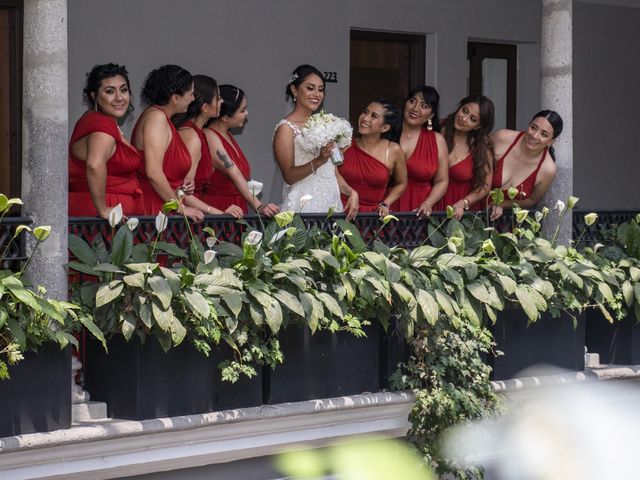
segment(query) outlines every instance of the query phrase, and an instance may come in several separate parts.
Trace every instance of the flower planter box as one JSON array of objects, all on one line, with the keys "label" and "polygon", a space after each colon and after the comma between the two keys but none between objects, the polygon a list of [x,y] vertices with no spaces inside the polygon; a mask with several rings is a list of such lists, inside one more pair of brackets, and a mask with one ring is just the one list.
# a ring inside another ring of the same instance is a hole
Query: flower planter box
[{"label": "flower planter box", "polygon": [[58,344],[49,343],[41,346],[38,352],[25,352],[23,360],[9,368],[10,379],[0,381],[0,437],[4,437],[37,432],[44,432],[71,427],[71,356],[70,347],[61,351]]},{"label": "flower planter box", "polygon": [[221,343],[219,350],[213,350],[207,358],[187,342],[165,353],[155,337],[148,337],[143,345],[138,338],[132,338],[131,342],[127,342],[119,335],[108,340],[108,355],[97,341],[88,341],[85,365],[85,388],[94,400],[106,402],[109,417],[136,420],[185,415],[260,405],[262,401],[260,376],[249,379],[244,377],[234,384],[221,381],[218,363],[232,355],[230,349]]},{"label": "flower planter box", "polygon": [[272,404],[334,397],[380,391],[380,326],[376,324],[365,328],[367,338],[358,338],[347,332],[331,333],[323,330],[312,334],[307,327],[292,325],[284,329],[278,336],[284,356],[284,363],[279,365],[273,370],[267,367],[263,368],[263,396],[266,403]]},{"label": "flower planter box", "polygon": [[640,326],[634,313],[630,313],[627,317],[622,320],[611,323],[605,318],[599,310],[591,309],[586,312],[586,344],[588,352],[599,354],[601,364],[634,365],[640,364]]},{"label": "flower planter box", "polygon": [[585,321],[580,317],[574,330],[572,318],[563,313],[559,318],[554,318],[548,313],[543,314],[536,322],[529,324],[525,313],[520,310],[510,309],[499,313],[497,323],[490,327],[498,349],[505,354],[491,359],[490,363],[493,368],[492,379],[497,380],[516,378],[523,369],[539,364],[550,365],[573,371],[582,371],[584,367]]}]

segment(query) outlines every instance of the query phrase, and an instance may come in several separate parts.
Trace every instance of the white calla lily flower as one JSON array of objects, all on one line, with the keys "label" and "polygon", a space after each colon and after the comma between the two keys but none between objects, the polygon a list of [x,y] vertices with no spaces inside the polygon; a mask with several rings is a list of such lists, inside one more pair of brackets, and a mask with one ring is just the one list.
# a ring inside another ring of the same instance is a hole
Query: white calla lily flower
[{"label": "white calla lily flower", "polygon": [[255,180],[251,180],[247,182],[247,183],[249,191],[254,197],[257,197],[261,192],[263,188],[263,183]]},{"label": "white calla lily flower", "polygon": [[213,250],[206,250],[204,253],[204,263],[207,264],[211,263],[215,257],[217,252],[216,252]]},{"label": "white calla lily flower", "polygon": [[260,232],[255,230],[248,233],[245,239],[245,243],[249,245],[254,246],[258,245],[261,241],[263,236],[262,232]]},{"label": "white calla lily flower", "polygon": [[168,216],[161,212],[159,212],[155,219],[155,224],[156,230],[158,233],[162,233],[166,228],[168,223]]},{"label": "white calla lily flower", "polygon": [[113,207],[109,214],[109,223],[112,228],[114,228],[119,224],[123,217],[123,213],[122,206],[120,203]]}]

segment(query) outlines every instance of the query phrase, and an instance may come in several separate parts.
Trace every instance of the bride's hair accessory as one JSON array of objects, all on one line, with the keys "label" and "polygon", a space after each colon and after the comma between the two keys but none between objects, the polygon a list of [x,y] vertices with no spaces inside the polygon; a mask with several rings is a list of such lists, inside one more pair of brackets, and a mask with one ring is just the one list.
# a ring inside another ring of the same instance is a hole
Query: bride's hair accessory
[{"label": "bride's hair accessory", "polygon": [[296,81],[299,77],[299,75],[295,72],[290,76],[289,81],[290,84]]}]

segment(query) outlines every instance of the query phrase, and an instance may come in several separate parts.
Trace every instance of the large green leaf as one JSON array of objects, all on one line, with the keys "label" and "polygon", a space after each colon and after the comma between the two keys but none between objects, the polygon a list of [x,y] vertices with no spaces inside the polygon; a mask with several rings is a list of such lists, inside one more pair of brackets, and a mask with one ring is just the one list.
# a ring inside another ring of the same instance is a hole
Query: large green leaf
[{"label": "large green leaf", "polygon": [[113,238],[111,249],[111,261],[114,265],[121,266],[130,259],[133,249],[133,238],[130,230],[126,225],[118,229],[118,230]]},{"label": "large green leaf", "polygon": [[277,299],[283,304],[291,311],[297,314],[302,317],[306,316],[305,315],[304,308],[296,296],[285,290],[280,289],[274,292],[273,296]]},{"label": "large green leaf", "polygon": [[310,253],[320,262],[324,264],[332,267],[339,271],[340,268],[340,264],[336,258],[329,252],[325,250],[319,249],[310,249]]},{"label": "large green leaf", "polygon": [[90,275],[97,276],[99,274],[95,271],[93,266],[84,263],[76,262],[69,262],[68,264],[67,262],[67,267],[73,270]]},{"label": "large green leaf", "polygon": [[41,312],[41,306],[37,301],[35,297],[33,292],[23,287],[21,283],[20,286],[10,284],[5,284],[13,296],[20,302],[26,305],[32,309],[37,312]]},{"label": "large green leaf", "polygon": [[411,251],[409,255],[409,259],[412,265],[417,266],[421,266],[428,260],[434,257],[440,250],[430,245],[424,245],[416,248]]},{"label": "large green leaf", "polygon": [[145,276],[142,272],[138,272],[129,275],[125,275],[122,279],[126,284],[132,287],[140,288],[144,288],[145,282]]},{"label": "large green leaf", "polygon": [[121,330],[124,337],[128,342],[135,331],[136,322],[130,312],[125,314],[121,315]]},{"label": "large green leaf", "polygon": [[529,319],[533,322],[537,320],[539,315],[534,301],[529,292],[524,288],[519,286],[516,290],[515,294],[522,308]]},{"label": "large green leaf", "polygon": [[614,302],[614,296],[612,291],[609,285],[605,283],[598,283],[598,290],[602,296],[609,304],[613,304]]},{"label": "large green leaf", "polygon": [[209,318],[210,314],[210,308],[209,304],[203,295],[197,290],[191,289],[193,288],[189,288],[184,291],[184,295],[185,301],[187,305],[193,313],[202,318],[205,319]]},{"label": "large green leaf", "polygon": [[[634,285],[634,289],[636,300],[637,303],[640,304],[640,283],[635,283]],[[640,321],[640,318],[637,319]]]},{"label": "large green leaf", "polygon": [[335,222],[338,227],[344,232],[348,243],[352,246],[353,250],[359,253],[365,251],[367,247],[361,236],[359,229],[351,223],[341,219],[336,219]]},{"label": "large green leaf", "polygon": [[160,269],[163,275],[169,284],[173,295],[178,295],[180,291],[181,287],[181,279],[179,275],[175,272],[169,268],[163,267],[161,265]]},{"label": "large green leaf", "polygon": [[435,296],[438,303],[444,312],[447,316],[451,317],[456,313],[452,304],[453,300],[449,295],[439,290],[435,290]]},{"label": "large green leaf", "polygon": [[634,289],[632,283],[627,280],[625,280],[622,285],[622,291],[625,302],[627,307],[631,307],[634,301]]},{"label": "large green leaf", "polygon": [[510,295],[515,293],[515,292],[517,288],[517,283],[511,278],[507,276],[498,274],[497,277],[500,283],[504,289],[506,293]]},{"label": "large green leaf", "polygon": [[279,301],[272,301],[269,309],[265,309],[266,317],[266,321],[270,328],[273,334],[277,333],[280,329],[283,319],[283,314]]},{"label": "large green leaf", "polygon": [[109,263],[99,263],[93,267],[95,271],[99,272],[118,273],[124,273],[119,267],[113,264]]},{"label": "large green leaf", "polygon": [[[242,308],[242,297],[240,293],[234,291],[222,296],[222,299],[231,311],[236,318],[239,315]],[[267,308],[264,309],[267,311]]]},{"label": "large green leaf", "polygon": [[324,309],[321,302],[316,299],[312,294],[306,292],[300,293],[300,300],[305,310],[308,324],[314,334],[320,322],[324,316]]},{"label": "large green leaf", "polygon": [[148,283],[151,289],[151,293],[160,300],[163,308],[166,309],[171,305],[172,295],[172,291],[170,286],[168,282],[164,277],[156,276],[152,276],[148,278]]},{"label": "large green leaf", "polygon": [[490,294],[486,287],[482,281],[476,281],[467,285],[467,289],[471,294],[475,298],[485,304],[492,304],[492,299]]},{"label": "large green leaf", "polygon": [[26,338],[25,334],[19,324],[16,320],[12,318],[7,318],[7,326],[13,338],[19,345],[23,350],[26,346]]},{"label": "large green leaf", "polygon": [[107,304],[120,297],[124,287],[124,283],[119,280],[114,280],[108,284],[100,286],[96,294],[96,307],[98,308]]},{"label": "large green leaf", "polygon": [[139,310],[139,316],[144,325],[149,329],[151,329],[153,325],[153,321],[152,302],[145,297],[139,297],[140,303],[141,304]]},{"label": "large green leaf", "polygon": [[171,307],[165,308],[162,305],[159,300],[154,298],[152,301],[152,313],[155,320],[160,329],[168,333],[170,330],[174,315]]},{"label": "large green leaf", "polygon": [[107,348],[106,340],[103,333],[99,327],[95,324],[92,317],[88,315],[79,315],[78,318],[79,322],[97,339],[100,341],[106,352]]},{"label": "large green leaf", "polygon": [[172,320],[170,328],[171,336],[174,345],[179,345],[184,339],[186,335],[187,331],[180,321],[174,316]]},{"label": "large green leaf", "polygon": [[162,251],[172,256],[180,258],[188,258],[187,252],[173,243],[163,242],[165,241],[159,241],[156,245],[156,251]]},{"label": "large green leaf", "polygon": [[438,303],[436,301],[430,293],[422,289],[418,289],[416,296],[416,299],[421,310],[425,318],[430,325],[435,325],[438,319],[439,313]]},{"label": "large green leaf", "polygon": [[91,248],[84,240],[77,236],[73,234],[69,234],[68,239],[68,248],[71,252],[79,261],[92,266],[96,265],[99,262],[95,255]]},{"label": "large green leaf", "polygon": [[265,316],[263,307],[255,301],[252,298],[249,303],[249,312],[252,319],[256,326],[261,326],[263,322],[264,316]]},{"label": "large green leaf", "polygon": [[337,301],[332,296],[325,292],[320,292],[316,295],[322,302],[328,311],[333,315],[339,318],[343,318],[343,313],[341,308]]}]

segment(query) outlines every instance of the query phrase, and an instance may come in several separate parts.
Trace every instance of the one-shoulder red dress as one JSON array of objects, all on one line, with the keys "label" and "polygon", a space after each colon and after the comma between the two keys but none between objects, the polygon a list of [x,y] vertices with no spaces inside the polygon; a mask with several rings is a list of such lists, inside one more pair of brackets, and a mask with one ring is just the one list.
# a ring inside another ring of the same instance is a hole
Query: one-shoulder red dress
[{"label": "one-shoulder red dress", "polygon": [[422,129],[414,151],[406,161],[408,181],[407,188],[401,197],[392,205],[391,209],[397,211],[411,211],[417,209],[430,193],[432,188],[432,180],[438,169],[438,150],[435,132],[426,129]]},{"label": "one-shoulder red dress", "polygon": [[[239,192],[229,177],[223,172],[215,168],[210,182],[204,186],[202,200],[212,206],[224,211],[233,204],[241,208],[245,214],[248,213],[248,206],[246,201]],[[210,128],[220,139],[231,160],[233,161],[247,181],[250,179],[251,171],[249,163],[240,147],[231,134],[229,133],[230,142],[221,134],[212,128]]]},{"label": "one-shoulder red dress", "polygon": [[[546,157],[549,148],[545,148],[538,164],[534,171],[524,180],[520,184],[515,186],[519,192],[514,200],[529,198],[534,188],[537,175]],[[513,148],[526,132],[520,132],[506,151],[497,162],[493,172],[492,183],[492,188],[502,188],[503,184],[502,174],[505,159]],[[508,199],[508,188],[503,189],[505,199]]]},{"label": "one-shoulder red dress", "polygon": [[86,175],[86,162],[74,156],[71,147],[79,140],[88,135],[98,132],[106,133],[115,139],[116,145],[114,154],[107,161],[107,175],[105,189],[105,205],[111,208],[121,203],[124,215],[140,215],[144,213],[144,208],[141,185],[137,177],[137,171],[143,162],[136,149],[124,141],[116,122],[113,118],[96,111],[88,111],[79,119],[74,128],[69,144],[68,170],[69,178],[68,208],[69,216],[98,216],[97,210],[92,200],[90,193]]},{"label": "one-shoulder red dress", "polygon": [[[360,148],[354,140],[350,147],[345,151],[343,164],[338,169],[341,175],[349,186],[357,192],[359,197],[359,212],[373,212],[377,211],[378,205],[384,199],[390,175],[387,166]],[[341,195],[342,204],[346,206],[349,197]]]},{"label": "one-shoulder red dress", "polygon": [[[462,160],[449,168],[449,179],[447,191],[443,197],[436,205],[435,210],[445,210],[447,205],[452,205],[466,197],[472,191],[473,169],[473,158],[471,152]],[[470,204],[469,210],[477,211],[483,208],[482,201]]]},{"label": "one-shoulder red dress", "polygon": [[210,150],[204,131],[193,122],[189,120],[184,123],[181,127],[191,128],[195,131],[199,138],[201,143],[201,157],[197,167],[196,173],[194,179],[195,186],[194,195],[198,198],[202,199],[204,188],[205,186],[210,184],[212,176],[214,172]]},{"label": "one-shoulder red dress", "polygon": [[[191,158],[188,150],[170,119],[163,110],[156,106],[152,106],[148,108],[156,108],[164,113],[168,124],[171,128],[172,136],[169,144],[165,152],[163,163],[163,171],[172,189],[176,190],[182,185],[187,174],[191,166]],[[146,175],[145,166],[144,161],[139,171],[140,181],[144,193],[145,214],[150,215],[156,215],[160,211],[162,206],[165,202],[156,192]],[[135,144],[136,131],[139,124],[139,119],[132,133],[132,143]],[[144,160],[144,150],[139,150],[141,156]]]}]

